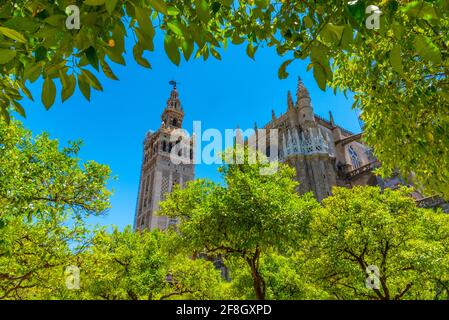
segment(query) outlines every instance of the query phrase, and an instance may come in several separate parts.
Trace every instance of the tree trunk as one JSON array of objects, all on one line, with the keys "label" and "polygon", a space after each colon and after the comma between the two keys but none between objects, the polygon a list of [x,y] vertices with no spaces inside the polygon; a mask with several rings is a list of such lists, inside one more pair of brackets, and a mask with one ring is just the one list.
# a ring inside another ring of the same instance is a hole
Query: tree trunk
[{"label": "tree trunk", "polygon": [[259,261],[260,251],[258,247],[257,246],[255,254],[251,257],[248,257],[246,260],[251,270],[251,274],[253,281],[253,286],[255,291],[255,295],[257,300],[265,300],[265,284],[264,280],[259,271]]}]

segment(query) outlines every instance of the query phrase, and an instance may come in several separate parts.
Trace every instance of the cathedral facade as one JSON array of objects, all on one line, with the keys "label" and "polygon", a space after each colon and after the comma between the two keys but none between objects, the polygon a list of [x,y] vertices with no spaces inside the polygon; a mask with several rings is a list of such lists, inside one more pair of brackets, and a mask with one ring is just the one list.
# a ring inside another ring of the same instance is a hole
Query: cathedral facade
[{"label": "cathedral facade", "polygon": [[[402,185],[407,185],[406,181],[397,175],[387,179],[382,179],[373,174],[373,170],[380,165],[369,147],[361,142],[362,133],[355,134],[335,123],[331,111],[327,120],[314,113],[310,94],[299,77],[294,100],[289,90],[287,96],[286,111],[277,117],[272,110],[272,119],[262,128],[267,132],[273,129],[278,130],[276,151],[278,161],[290,164],[296,171],[296,179],[299,183],[298,190],[299,194],[312,191],[319,202],[330,195],[334,186],[351,187],[357,185],[378,185],[383,188],[395,188]],[[172,141],[174,130],[181,129],[184,115],[175,82],[174,86],[161,117],[162,121],[160,128],[155,132],[148,132],[143,142],[143,157],[134,226],[136,230],[157,228],[163,230],[178,222],[165,216],[156,215],[160,203],[177,183],[184,187],[186,182],[194,179],[193,145],[190,139],[186,154],[189,161],[178,164],[173,163],[170,154],[178,141]],[[437,197],[424,197],[418,192],[414,192],[413,196],[421,207],[442,207],[444,211],[449,212],[449,204]],[[271,160],[269,134],[260,137],[256,126],[255,139],[248,139],[247,143],[252,147],[259,149],[257,143],[267,147],[265,152]]]},{"label": "cathedral facade", "polygon": [[[278,129],[278,143],[277,148],[279,161],[287,163],[296,170],[296,178],[300,184],[298,190],[301,194],[311,191],[319,201],[331,195],[332,186],[375,185],[380,181],[372,174],[372,170],[378,166],[378,161],[372,156],[371,149],[360,142],[361,134],[355,134],[335,124],[331,112],[328,121],[314,113],[310,94],[299,77],[296,91],[296,99],[294,100],[289,90],[287,95],[286,112],[277,117],[272,110],[272,120],[262,127],[268,132],[274,129]],[[253,145],[266,137],[258,137],[251,140]],[[265,145],[269,146],[269,141],[265,141]],[[270,151],[268,146],[267,155]]]}]

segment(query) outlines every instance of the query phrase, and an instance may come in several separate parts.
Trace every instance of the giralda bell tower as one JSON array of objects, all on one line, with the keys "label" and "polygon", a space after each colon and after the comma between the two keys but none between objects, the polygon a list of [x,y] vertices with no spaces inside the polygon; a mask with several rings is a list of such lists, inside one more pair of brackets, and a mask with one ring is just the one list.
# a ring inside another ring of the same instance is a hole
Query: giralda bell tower
[{"label": "giralda bell tower", "polygon": [[190,144],[183,150],[183,154],[191,161],[184,161],[184,163],[177,164],[171,161],[171,153],[177,142],[171,138],[175,130],[182,128],[184,113],[179,97],[175,81],[171,81],[173,88],[167,101],[166,106],[161,116],[162,121],[159,129],[155,132],[149,131],[144,140],[143,156],[140,179],[138,198],[134,222],[134,229],[139,230],[147,228],[152,229],[156,228],[164,230],[172,224],[176,224],[176,220],[155,214],[159,208],[159,204],[173,188],[176,184],[185,185],[186,182],[194,179],[193,151]]}]

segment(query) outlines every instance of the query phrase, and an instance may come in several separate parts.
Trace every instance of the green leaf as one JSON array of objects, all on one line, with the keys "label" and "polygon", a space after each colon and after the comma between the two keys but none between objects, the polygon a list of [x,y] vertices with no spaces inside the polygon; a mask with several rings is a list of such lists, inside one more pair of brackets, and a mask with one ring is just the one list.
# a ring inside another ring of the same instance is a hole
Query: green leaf
[{"label": "green leaf", "polygon": [[85,54],[90,64],[98,71],[99,71],[99,60],[96,51],[94,47],[90,46],[85,52]]},{"label": "green leaf", "polygon": [[91,6],[99,6],[105,4],[105,0],[84,0],[84,4]]},{"label": "green leaf", "polygon": [[221,6],[221,4],[219,2],[215,1],[212,4],[211,9],[212,7],[212,12],[214,15],[220,10]]},{"label": "green leaf", "polygon": [[316,81],[320,89],[324,91],[326,90],[326,70],[324,66],[320,63],[319,62],[315,62],[313,65],[313,74]]},{"label": "green leaf", "polygon": [[230,7],[233,2],[233,0],[219,0],[221,4],[227,7]]},{"label": "green leaf", "polygon": [[313,21],[307,14],[303,19],[304,26],[307,28],[311,28],[313,25]]},{"label": "green leaf", "polygon": [[40,27],[40,23],[34,21],[32,17],[22,17],[16,16],[4,22],[3,26],[12,29],[20,31],[26,31],[34,33]]},{"label": "green leaf", "polygon": [[2,116],[7,124],[9,125],[11,120],[10,117],[10,115],[7,108],[2,106],[1,108]]},{"label": "green leaf", "polygon": [[269,0],[255,0],[255,3],[257,7],[264,9],[269,6]]},{"label": "green leaf", "polygon": [[293,61],[294,61],[294,59],[291,59],[284,61],[280,67],[278,71],[278,75],[279,79],[283,79],[287,78],[289,74],[286,70],[287,66]]},{"label": "green leaf", "polygon": [[143,55],[143,51],[139,44],[136,44],[133,48],[133,55],[137,63],[147,68],[151,68],[151,64],[141,55]]},{"label": "green leaf", "polygon": [[62,15],[53,15],[45,19],[44,21],[48,24],[52,26],[60,28],[61,27],[63,27],[65,22],[68,16],[60,14]]},{"label": "green leaf", "polygon": [[6,36],[7,37],[22,43],[26,43],[26,39],[25,38],[22,34],[15,30],[4,27],[0,27],[0,33]]},{"label": "green leaf", "polygon": [[101,84],[94,74],[88,70],[86,69],[81,69],[81,72],[84,77],[84,79],[87,79],[91,87],[99,91],[103,91],[103,88]]},{"label": "green leaf", "polygon": [[433,43],[431,39],[423,35],[419,35],[415,37],[414,41],[414,45],[417,52],[423,59],[439,64],[443,61],[442,60],[441,54],[438,47]]},{"label": "green leaf", "polygon": [[136,28],[135,30],[138,40],[138,42],[143,46],[141,47],[147,50],[152,51],[154,50],[154,47],[153,38],[146,36],[145,35],[143,31],[139,28]]},{"label": "green leaf", "polygon": [[168,28],[174,32],[176,34],[180,36],[183,36],[183,33],[177,22],[168,22],[167,24]]},{"label": "green leaf", "polygon": [[320,34],[324,41],[325,42],[339,44],[342,38],[343,32],[345,28],[345,26],[341,26],[335,25],[331,23],[328,23],[323,29]]},{"label": "green leaf", "polygon": [[47,57],[47,49],[45,47],[41,46],[34,51],[35,61],[38,62],[46,59]]},{"label": "green leaf", "polygon": [[81,92],[88,101],[90,101],[90,88],[89,81],[86,79],[85,78],[83,74],[79,75],[78,76],[78,86]]},{"label": "green leaf", "polygon": [[353,38],[354,32],[352,27],[350,24],[346,24],[344,28],[343,33],[341,37],[340,46],[343,50],[347,50],[350,48],[350,44],[353,42]]},{"label": "green leaf", "polygon": [[438,16],[432,4],[429,3],[425,1],[413,1],[409,3],[401,10],[404,12],[408,15],[412,17],[422,18],[423,19],[427,20],[438,19]]},{"label": "green leaf", "polygon": [[34,101],[34,100],[31,93],[28,89],[23,83],[19,82],[18,83],[20,88],[25,95],[32,101]]},{"label": "green leaf", "polygon": [[180,61],[180,55],[178,47],[176,41],[176,39],[171,36],[167,34],[166,33],[164,40],[164,48],[169,58],[174,64],[179,65]]},{"label": "green leaf", "polygon": [[100,60],[100,64],[105,75],[109,78],[113,80],[118,80],[118,78],[113,72],[109,65],[108,65],[106,61],[102,60],[101,62]]},{"label": "green leaf", "polygon": [[76,80],[75,76],[73,74],[66,76],[64,78],[60,77],[63,88],[62,87],[61,96],[62,102],[66,101],[66,100],[72,96],[75,90],[76,84]]},{"label": "green leaf", "polygon": [[404,29],[399,23],[394,23],[392,26],[393,32],[396,39],[400,40],[402,36]]},{"label": "green leaf", "polygon": [[0,64],[5,64],[9,62],[14,59],[16,55],[16,51],[15,50],[1,49],[0,50]]},{"label": "green leaf", "polygon": [[47,110],[51,108],[51,107],[54,103],[56,95],[56,89],[55,85],[53,81],[50,77],[46,77],[44,81],[41,99],[44,105]]},{"label": "green leaf", "polygon": [[325,92],[326,86],[326,80],[332,81],[332,71],[329,64],[329,59],[326,55],[323,47],[319,45],[314,45],[311,50],[311,62],[313,65],[313,74],[316,81],[319,87]]},{"label": "green leaf", "polygon": [[107,49],[105,47],[104,51],[108,54],[107,55],[112,61],[122,65],[126,65],[126,62],[121,53],[115,50]]},{"label": "green leaf", "polygon": [[184,57],[186,61],[188,61],[194,49],[194,44],[193,40],[189,39],[184,39],[181,45]]},{"label": "green leaf", "polygon": [[170,6],[170,7],[167,8],[167,14],[171,16],[175,16],[179,14],[180,12],[180,10],[178,8]]},{"label": "green leaf", "polygon": [[138,22],[140,27],[143,31],[146,36],[152,39],[153,38],[155,34],[153,25],[149,17],[150,16],[150,12],[144,9],[139,7],[135,7],[136,14],[136,18]]},{"label": "green leaf", "polygon": [[257,49],[257,47],[254,47],[252,43],[249,43],[246,49],[247,56],[248,55],[251,59],[255,60],[254,56]]},{"label": "green leaf", "polygon": [[165,2],[162,0],[148,0],[149,4],[156,10],[159,12],[164,13],[162,14],[167,14],[167,8]]},{"label": "green leaf", "polygon": [[221,60],[221,56],[217,50],[215,48],[211,47],[210,51],[213,57],[214,57],[219,60]]},{"label": "green leaf", "polygon": [[13,100],[12,103],[16,112],[20,114],[22,117],[26,118],[26,113],[24,109],[21,105],[21,104],[16,101]]},{"label": "green leaf", "polygon": [[116,7],[118,0],[107,0],[105,1],[106,9],[111,16]]},{"label": "green leaf", "polygon": [[363,23],[365,15],[365,8],[364,1],[350,1],[352,2],[348,2],[348,4],[346,8],[349,15],[356,23],[356,24],[360,24]]},{"label": "green leaf", "polygon": [[203,23],[207,24],[209,21],[210,16],[208,2],[205,0],[196,0],[195,2],[195,6],[196,12],[199,18]]},{"label": "green leaf", "polygon": [[390,63],[394,71],[400,74],[403,74],[403,68],[401,54],[401,45],[397,44],[391,49],[389,57]]},{"label": "green leaf", "polygon": [[24,73],[24,80],[28,80],[32,83],[38,79],[41,73],[41,67],[39,64],[35,63],[29,63],[25,66]]}]

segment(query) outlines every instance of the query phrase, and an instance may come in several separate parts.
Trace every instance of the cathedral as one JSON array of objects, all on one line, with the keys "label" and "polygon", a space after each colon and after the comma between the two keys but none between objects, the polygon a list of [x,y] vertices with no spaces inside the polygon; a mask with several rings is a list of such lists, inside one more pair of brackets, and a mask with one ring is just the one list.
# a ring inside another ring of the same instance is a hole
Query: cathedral
[{"label": "cathedral", "polygon": [[[361,134],[355,134],[335,124],[330,111],[328,121],[314,113],[310,94],[299,77],[296,91],[296,100],[295,102],[290,91],[287,94],[286,112],[277,117],[272,110],[272,119],[263,128],[267,130],[278,129],[278,158],[280,162],[285,162],[296,169],[296,178],[300,183],[298,192],[303,193],[311,191],[319,201],[330,195],[333,186],[374,185],[380,184],[378,180],[371,171],[378,166],[378,161],[372,156],[371,149],[360,142]],[[258,137],[252,141],[258,142],[262,137]],[[269,145],[268,140],[264,144]],[[269,146],[266,152],[269,153]]]},{"label": "cathedral", "polygon": [[[408,183],[398,175],[385,180],[374,175],[373,170],[381,165],[373,155],[372,150],[361,142],[362,133],[355,134],[335,123],[331,111],[327,120],[314,113],[310,95],[300,77],[297,84],[295,102],[289,90],[287,94],[286,111],[277,117],[272,110],[272,120],[262,127],[267,130],[278,129],[278,141],[277,148],[279,161],[287,163],[296,170],[296,178],[300,183],[298,187],[298,193],[313,192],[318,201],[330,196],[333,186],[351,187],[357,185],[378,185],[383,188],[395,188]],[[134,229],[157,228],[162,230],[177,222],[164,216],[157,216],[158,205],[176,184],[184,185],[188,181],[194,179],[194,167],[191,147],[190,149],[190,162],[174,165],[170,158],[170,153],[174,145],[169,139],[174,130],[181,128],[184,114],[175,82],[161,117],[162,121],[160,128],[155,132],[148,132],[144,140],[143,155],[137,204],[134,222]],[[438,197],[423,197],[418,191],[413,196],[421,207],[442,207],[444,211],[449,211],[448,204]],[[249,140],[255,149],[262,139],[268,139],[266,135]],[[266,154],[270,156],[269,142],[265,140]],[[256,125],[255,135],[259,132]]]}]

